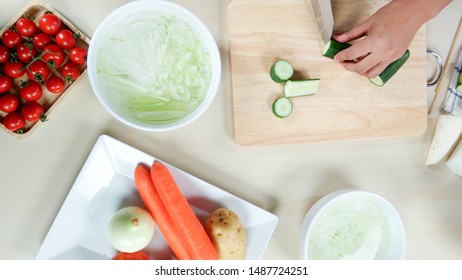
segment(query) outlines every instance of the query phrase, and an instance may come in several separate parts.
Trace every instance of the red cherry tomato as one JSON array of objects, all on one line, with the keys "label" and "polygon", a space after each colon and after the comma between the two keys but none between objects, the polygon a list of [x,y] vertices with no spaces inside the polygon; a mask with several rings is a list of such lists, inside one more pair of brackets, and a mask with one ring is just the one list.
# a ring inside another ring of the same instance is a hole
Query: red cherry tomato
[{"label": "red cherry tomato", "polygon": [[67,30],[62,30],[57,33],[55,37],[56,44],[61,47],[65,49],[70,49],[74,48],[77,42],[76,39],[76,37],[72,31],[65,29]]},{"label": "red cherry tomato", "polygon": [[17,96],[10,93],[6,93],[0,96],[0,110],[4,112],[9,113],[15,111],[19,106],[19,100]]},{"label": "red cherry tomato", "polygon": [[52,43],[52,40],[47,34],[43,33],[38,33],[33,36],[33,43],[37,48],[42,49],[48,45]]},{"label": "red cherry tomato", "polygon": [[59,46],[52,44],[45,47],[42,52],[42,59],[46,62],[47,62],[49,66],[56,68],[62,65],[66,57],[66,54]]},{"label": "red cherry tomato", "polygon": [[39,26],[43,33],[47,34],[48,35],[55,35],[61,29],[62,23],[61,19],[57,16],[51,13],[46,13],[40,17],[39,22]]},{"label": "red cherry tomato", "polygon": [[47,80],[51,73],[50,68],[49,68],[47,63],[41,60],[37,60],[30,64],[26,70],[26,72],[30,79],[38,82],[42,82],[46,80]]},{"label": "red cherry tomato", "polygon": [[29,63],[33,58],[37,56],[37,51],[34,46],[29,43],[20,43],[16,48],[16,52],[19,60],[23,61],[21,62]]},{"label": "red cherry tomato", "polygon": [[21,114],[16,111],[8,113],[3,120],[3,124],[8,130],[20,133],[20,129],[24,128],[25,123],[25,119],[24,118]]},{"label": "red cherry tomato", "polygon": [[21,88],[19,92],[22,99],[26,100],[27,101],[33,101],[37,100],[41,97],[43,93],[42,86],[37,82],[33,80],[29,80],[28,82],[23,83]]},{"label": "red cherry tomato", "polygon": [[113,260],[150,260],[149,256],[145,253],[142,251],[139,251],[131,253],[120,252],[115,255],[112,259]]},{"label": "red cherry tomato", "polygon": [[79,64],[83,64],[86,62],[87,56],[87,50],[83,48],[79,47],[78,47],[71,49],[69,53],[69,57],[72,62]]},{"label": "red cherry tomato", "polygon": [[12,49],[16,47],[18,45],[23,41],[22,37],[17,33],[11,30],[6,30],[2,35],[1,39],[5,46]]},{"label": "red cherry tomato", "polygon": [[36,122],[40,120],[43,122],[46,121],[46,117],[44,114],[44,110],[43,106],[38,103],[34,101],[32,101],[24,104],[21,108],[21,113],[23,117],[27,120],[32,122]]},{"label": "red cherry tomato", "polygon": [[8,61],[4,64],[4,73],[10,77],[13,78],[18,78],[24,75],[26,71],[25,68],[25,64],[19,61],[14,62]]},{"label": "red cherry tomato", "polygon": [[9,76],[0,74],[0,93],[4,93],[6,92],[11,88],[13,83],[11,78]]},{"label": "red cherry tomato", "polygon": [[81,73],[79,68],[77,64],[71,61],[68,62],[62,66],[61,70],[61,74],[65,79],[68,83],[72,83],[74,81],[79,77]]},{"label": "red cherry tomato", "polygon": [[57,76],[53,75],[46,81],[46,88],[52,93],[56,94],[60,93],[64,90],[65,84],[63,79]]},{"label": "red cherry tomato", "polygon": [[3,63],[7,62],[9,60],[10,56],[10,52],[6,46],[0,45],[0,64]]},{"label": "red cherry tomato", "polygon": [[35,23],[30,19],[23,17],[16,22],[16,29],[19,34],[26,37],[30,37],[36,33],[37,31],[37,27]]}]

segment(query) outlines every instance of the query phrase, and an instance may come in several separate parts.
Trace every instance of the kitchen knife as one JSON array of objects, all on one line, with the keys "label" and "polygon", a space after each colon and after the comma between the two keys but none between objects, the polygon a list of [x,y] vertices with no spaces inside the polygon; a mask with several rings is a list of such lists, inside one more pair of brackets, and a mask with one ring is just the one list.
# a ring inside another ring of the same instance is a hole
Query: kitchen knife
[{"label": "kitchen knife", "polygon": [[[351,45],[347,43],[340,43],[333,39],[332,39],[334,23],[331,0],[311,0],[312,7],[314,12],[320,34],[325,44],[325,48],[322,54],[327,57],[332,58],[339,52],[346,48],[350,47]],[[374,84],[378,86],[383,86],[404,64],[410,56],[409,50],[406,50],[402,57],[391,63],[379,76],[368,79]]]},{"label": "kitchen knife", "polygon": [[320,34],[325,44],[329,42],[333,34],[334,20],[332,11],[331,0],[311,0],[312,6]]}]

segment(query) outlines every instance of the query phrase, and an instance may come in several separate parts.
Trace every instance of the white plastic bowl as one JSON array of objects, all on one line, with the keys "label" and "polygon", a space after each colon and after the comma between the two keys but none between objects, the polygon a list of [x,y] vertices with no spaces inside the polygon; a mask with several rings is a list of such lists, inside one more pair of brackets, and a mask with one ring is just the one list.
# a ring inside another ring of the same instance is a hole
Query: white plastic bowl
[{"label": "white plastic bowl", "polygon": [[[214,99],[218,89],[221,77],[221,61],[219,51],[216,42],[208,29],[194,14],[177,4],[166,1],[141,0],[132,2],[119,7],[104,18],[97,28],[91,41],[88,53],[87,68],[90,82],[93,90],[97,98],[104,108],[117,119],[126,124],[135,128],[148,131],[164,131],[171,130],[182,127],[192,122],[205,112]],[[99,48],[105,36],[117,22],[125,17],[146,11],[156,13],[160,12],[170,14],[190,25],[200,38],[206,50],[210,55],[211,62],[212,76],[203,101],[191,112],[182,119],[166,124],[151,123],[135,120],[129,116],[128,117],[121,112],[112,104],[108,100],[107,96],[109,92],[104,90],[99,80],[96,70],[96,60]]]},{"label": "white plastic bowl", "polygon": [[[310,256],[310,252],[314,249],[310,247],[310,238],[314,231],[314,227],[320,225],[315,223],[326,208],[332,209],[333,205],[344,207],[347,199],[355,199],[355,201],[364,199],[366,203],[377,206],[384,219],[386,226],[389,230],[388,240],[387,245],[383,245],[386,249],[380,257],[376,256],[370,259],[375,259],[398,260],[403,259],[405,250],[405,235],[403,223],[398,213],[390,203],[382,197],[376,194],[370,192],[347,189],[333,192],[323,197],[313,205],[307,213],[302,223],[299,242],[301,259],[318,259]],[[333,230],[338,223],[333,222],[329,224],[329,230]],[[341,258],[330,258],[318,258],[321,259],[342,259]],[[359,257],[356,254],[357,259],[368,259]],[[345,217],[340,217],[340,219],[349,219]],[[352,254],[355,252],[349,252],[346,254]],[[360,248],[355,249],[359,251]],[[339,211],[341,214],[343,211]]]}]

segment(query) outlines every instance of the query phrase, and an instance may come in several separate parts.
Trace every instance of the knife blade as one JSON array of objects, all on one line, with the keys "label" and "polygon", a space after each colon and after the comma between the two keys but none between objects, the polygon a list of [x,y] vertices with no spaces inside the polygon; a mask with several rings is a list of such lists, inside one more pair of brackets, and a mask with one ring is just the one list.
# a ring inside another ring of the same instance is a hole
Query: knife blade
[{"label": "knife blade", "polygon": [[331,1],[329,0],[311,0],[312,6],[320,34],[324,42],[325,43],[329,42],[331,38],[333,33],[334,21],[332,10]]}]

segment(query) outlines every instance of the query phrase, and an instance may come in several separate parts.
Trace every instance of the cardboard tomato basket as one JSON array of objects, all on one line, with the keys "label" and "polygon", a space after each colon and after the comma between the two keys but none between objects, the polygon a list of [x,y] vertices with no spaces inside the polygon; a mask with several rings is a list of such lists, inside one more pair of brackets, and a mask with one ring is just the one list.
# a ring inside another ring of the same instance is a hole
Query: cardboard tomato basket
[{"label": "cardboard tomato basket", "polygon": [[[38,23],[41,16],[50,12],[57,16],[61,19],[62,23],[61,29],[66,29],[70,30],[75,34],[79,34],[80,37],[76,38],[76,47],[81,47],[88,50],[90,39],[63,16],[59,12],[42,0],[37,0],[31,2],[7,23],[0,31],[0,36],[6,30],[14,28],[15,24],[21,17],[26,16],[34,21],[40,33],[40,28]],[[66,54],[65,60],[61,66],[56,68],[50,67],[50,77],[55,75],[64,79],[65,83],[65,89],[60,93],[56,94],[48,91],[45,85],[45,81],[41,83],[43,92],[41,97],[36,101],[43,106],[45,116],[49,117],[53,110],[73,87],[86,76],[86,63],[78,65],[81,73],[79,77],[74,82],[69,83],[62,77],[60,69],[65,63],[69,61],[68,50],[63,49]],[[44,124],[49,125],[52,119],[44,122],[40,121],[34,122],[26,121],[25,125],[22,129],[22,133],[16,133],[5,128],[3,124],[3,119],[8,114],[0,110],[0,125],[5,132],[19,139],[23,138],[31,133],[36,129]],[[26,73],[23,76],[13,79],[13,86],[8,92],[18,96],[20,103],[18,110],[20,110],[21,106],[26,103],[19,95],[20,86],[22,82],[30,80]],[[23,41],[31,41],[33,38],[23,37]],[[3,65],[0,65],[0,73],[4,74],[3,69]],[[55,44],[54,37],[52,34],[52,43]]]}]

